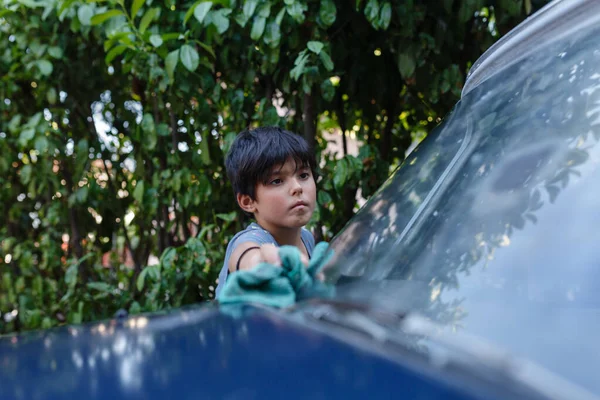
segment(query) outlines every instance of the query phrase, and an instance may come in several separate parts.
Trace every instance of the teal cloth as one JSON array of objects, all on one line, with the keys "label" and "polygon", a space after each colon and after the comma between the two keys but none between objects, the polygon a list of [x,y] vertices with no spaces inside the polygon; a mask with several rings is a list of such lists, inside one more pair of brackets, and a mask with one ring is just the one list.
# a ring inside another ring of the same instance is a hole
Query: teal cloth
[{"label": "teal cloth", "polygon": [[261,263],[251,270],[237,271],[229,276],[217,299],[220,304],[256,303],[279,308],[293,306],[297,301],[312,297],[333,297],[333,286],[324,283],[317,279],[317,275],[333,255],[327,243],[321,242],[315,247],[309,264],[306,268],[301,261],[299,249],[293,246],[280,246],[279,253],[282,265],[277,266],[266,263]]}]

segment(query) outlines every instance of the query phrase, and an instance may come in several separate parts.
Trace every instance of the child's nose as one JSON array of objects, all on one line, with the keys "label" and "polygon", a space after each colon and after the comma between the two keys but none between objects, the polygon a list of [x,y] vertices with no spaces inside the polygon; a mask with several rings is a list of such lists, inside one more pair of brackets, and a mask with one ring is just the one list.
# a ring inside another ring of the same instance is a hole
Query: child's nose
[{"label": "child's nose", "polygon": [[302,185],[299,179],[293,179],[292,188],[292,193],[293,195],[297,194],[302,193]]}]

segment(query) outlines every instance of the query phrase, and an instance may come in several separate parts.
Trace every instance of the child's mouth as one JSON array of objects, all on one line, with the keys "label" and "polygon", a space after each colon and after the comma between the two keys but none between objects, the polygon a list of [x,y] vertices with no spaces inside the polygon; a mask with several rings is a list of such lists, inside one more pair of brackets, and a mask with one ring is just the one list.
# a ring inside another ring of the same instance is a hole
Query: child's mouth
[{"label": "child's mouth", "polygon": [[292,210],[304,209],[308,207],[308,204],[305,202],[297,202],[292,208]]}]

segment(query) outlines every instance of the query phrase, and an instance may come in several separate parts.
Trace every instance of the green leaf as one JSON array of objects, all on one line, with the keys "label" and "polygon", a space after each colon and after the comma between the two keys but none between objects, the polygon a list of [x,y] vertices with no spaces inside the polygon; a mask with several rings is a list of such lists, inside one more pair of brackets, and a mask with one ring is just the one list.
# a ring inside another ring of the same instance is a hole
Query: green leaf
[{"label": "green leaf", "polygon": [[145,1],[146,0],[134,0],[131,9],[131,18],[134,19],[135,19],[140,8],[144,5]]},{"label": "green leaf", "polygon": [[327,79],[322,82],[321,87],[321,92],[324,99],[328,102],[330,102],[333,98],[335,94],[335,89],[330,79]]},{"label": "green leaf", "polygon": [[258,2],[258,0],[245,0],[244,2],[243,9],[243,13],[246,18],[246,19],[250,19],[253,15],[257,6]]},{"label": "green leaf", "polygon": [[259,16],[264,18],[268,18],[270,15],[271,7],[271,3],[272,2],[268,1],[267,2],[263,4],[259,10],[258,15]]},{"label": "green leaf", "polygon": [[175,50],[175,51],[170,52],[167,56],[165,60],[165,69],[169,78],[172,83],[174,79],[174,74],[179,58],[179,50]]},{"label": "green leaf", "polygon": [[142,131],[145,133],[150,133],[155,131],[155,123],[153,118],[151,114],[147,113],[145,113],[142,119],[141,124]]},{"label": "green leaf", "polygon": [[142,289],[143,291],[145,278],[148,273],[148,267],[147,267],[143,269],[138,276],[136,283],[137,288],[141,293]]},{"label": "green leaf", "polygon": [[181,171],[176,172],[170,182],[171,184],[171,186],[174,192],[179,192],[181,188]]},{"label": "green leaf", "polygon": [[348,175],[348,164],[347,159],[343,158],[338,161],[334,170],[333,183],[336,190],[339,191],[341,190],[346,182]]},{"label": "green leaf", "polygon": [[201,152],[200,157],[201,155],[201,160],[204,165],[210,165],[211,161],[210,153],[208,143],[208,139],[207,141],[206,136],[203,136],[201,141],[199,145]]},{"label": "green leaf", "polygon": [[164,40],[162,41],[166,41],[178,39],[184,36],[179,33],[175,32],[171,33],[162,34],[161,37]]},{"label": "green leaf", "polygon": [[[161,268],[163,260],[165,254],[164,252],[162,257],[161,255],[161,264],[157,264],[153,265],[147,267],[148,271],[148,275],[152,280],[156,282],[160,280],[161,276]],[[168,253],[174,253],[175,256],[177,251],[173,248],[169,248],[173,251]],[[165,252],[169,252],[168,248]],[[175,257],[169,257],[172,259]]]},{"label": "green leaf", "polygon": [[[71,5],[76,1],[74,0],[63,0],[59,8],[58,7],[57,16],[60,18],[64,17],[63,16],[63,12],[69,8],[71,7]],[[61,21],[62,23],[62,18]]]},{"label": "green leaf", "polygon": [[275,20],[275,21],[277,25],[281,25],[282,20],[285,15],[286,9],[284,8],[282,8],[278,14]]},{"label": "green leaf", "polygon": [[326,206],[330,203],[332,202],[332,198],[330,194],[328,192],[320,190],[318,193],[318,204],[322,206]]},{"label": "green leaf", "polygon": [[142,18],[139,26],[139,30],[141,34],[144,34],[146,30],[155,17],[159,10],[158,8],[154,8],[147,10],[143,17]]},{"label": "green leaf", "polygon": [[51,3],[47,4],[49,5],[46,6],[44,11],[42,15],[42,20],[45,21],[47,21],[46,20],[50,14],[51,13],[53,12],[55,8],[55,4]]},{"label": "green leaf", "polygon": [[221,213],[214,215],[218,218],[222,220],[227,222],[231,222],[235,220],[237,215],[237,213],[235,212],[231,212],[226,214],[225,213]]},{"label": "green leaf", "polygon": [[300,52],[294,62],[295,67],[296,66],[300,65],[304,66],[308,60],[309,57],[306,50],[304,50]]},{"label": "green leaf", "polygon": [[38,60],[37,63],[38,68],[39,68],[41,73],[45,76],[49,76],[52,74],[53,70],[53,66],[51,62],[47,60]]},{"label": "green leaf", "polygon": [[187,23],[193,14],[195,10],[200,3],[200,1],[198,1],[191,6],[186,13],[183,20],[183,25],[187,24]]},{"label": "green leaf", "polygon": [[183,25],[185,26],[192,16],[193,14],[194,16],[194,12],[200,3],[200,1],[197,1],[188,9],[183,18]]},{"label": "green leaf", "polygon": [[346,156],[349,162],[350,169],[349,170],[349,174],[351,174],[359,179],[364,168],[362,161],[358,158],[354,156],[350,155],[349,155],[347,156]]},{"label": "green leaf", "polygon": [[14,13],[16,11],[8,9],[2,9],[4,10],[0,10],[0,18],[1,18],[6,15],[10,13]]},{"label": "green leaf", "polygon": [[40,1],[39,2],[34,0],[18,0],[18,4],[19,3],[26,6],[26,7],[33,8],[44,7],[44,2]]},{"label": "green leaf", "polygon": [[63,54],[63,52],[62,48],[54,46],[48,48],[48,54],[52,57],[56,59],[58,59],[62,58]]},{"label": "green leaf", "polygon": [[300,24],[304,22],[305,18],[304,12],[307,10],[307,6],[304,4],[299,2],[295,2],[291,5],[288,5],[286,9],[288,13],[296,22]]},{"label": "green leaf", "polygon": [[220,9],[212,12],[212,24],[216,27],[219,34],[222,34],[228,30],[230,23],[228,16],[233,11],[230,9]]},{"label": "green leaf", "polygon": [[144,194],[145,192],[144,187],[145,185],[143,180],[139,180],[136,184],[133,194],[134,199],[139,203],[142,203]]},{"label": "green leaf", "polygon": [[110,39],[105,40],[103,47],[106,52],[116,44],[118,43],[122,44],[131,45],[133,44],[133,42],[129,36],[133,36],[134,35],[130,32],[121,32],[111,36]]},{"label": "green leaf", "polygon": [[413,74],[415,70],[416,64],[414,57],[410,54],[406,53],[401,53],[398,58],[398,64],[401,75],[404,79],[410,78]]},{"label": "green leaf", "polygon": [[90,282],[86,284],[86,285],[88,289],[95,290],[102,292],[107,292],[112,293],[113,289],[113,287],[107,283],[103,282]]},{"label": "green leaf", "polygon": [[263,17],[258,16],[254,18],[254,21],[251,32],[251,39],[256,41],[260,39],[260,38],[263,34],[265,29],[266,19]]},{"label": "green leaf", "polygon": [[379,29],[378,23],[378,19],[380,8],[378,0],[369,0],[365,7],[364,13],[367,19],[375,29]]},{"label": "green leaf", "polygon": [[245,28],[246,24],[247,26],[248,18],[243,14],[237,14],[234,18],[240,27]]},{"label": "green leaf", "polygon": [[8,125],[9,131],[11,133],[16,133],[21,123],[22,118],[21,115],[22,114],[15,114],[11,119]]},{"label": "green leaf", "polygon": [[198,5],[194,11],[194,16],[198,22],[202,24],[203,23],[206,16],[210,10],[212,6],[212,2],[204,2],[199,4]]},{"label": "green leaf", "polygon": [[196,43],[212,56],[214,58],[216,58],[216,55],[212,47],[198,40],[196,40],[195,43]]},{"label": "green leaf", "polygon": [[78,266],[79,268],[79,264],[75,263],[73,263],[67,268],[67,272],[65,272],[65,283],[66,283],[68,287],[74,287],[77,282],[77,274],[79,271]]},{"label": "green leaf", "polygon": [[144,138],[143,145],[144,149],[146,149],[150,151],[154,150],[156,146],[158,138],[157,139],[157,134],[155,130],[153,130],[145,133]]},{"label": "green leaf", "polygon": [[35,114],[27,121],[27,122],[25,126],[28,127],[35,127],[39,124],[42,119],[42,114],[43,113],[39,112]]},{"label": "green leaf", "polygon": [[42,297],[43,295],[43,279],[41,275],[37,275],[33,280],[32,289],[35,296]]},{"label": "green leaf", "polygon": [[136,301],[134,301],[130,307],[129,310],[129,314],[132,315],[138,314],[142,312],[142,310],[140,304]]},{"label": "green leaf", "polygon": [[391,21],[392,13],[392,8],[390,2],[385,2],[381,9],[379,21],[379,26],[385,30],[389,27]]},{"label": "green leaf", "polygon": [[122,11],[118,10],[111,10],[104,13],[96,15],[95,16],[91,18],[90,22],[92,26],[99,25],[111,18],[118,16],[122,16],[124,15]]},{"label": "green leaf", "polygon": [[53,324],[52,320],[48,317],[44,317],[42,321],[41,329],[47,329],[52,327],[53,325]]},{"label": "green leaf", "polygon": [[167,124],[166,123],[162,123],[157,125],[156,127],[156,131],[159,136],[163,136],[164,137],[169,136],[169,129]]},{"label": "green leaf", "polygon": [[290,72],[290,78],[291,78],[296,81],[298,80],[304,71],[304,64],[300,65],[296,65]]},{"label": "green leaf", "polygon": [[118,45],[110,50],[107,54],[105,58],[105,62],[107,65],[111,63],[114,59],[115,58],[123,53],[128,47],[129,46],[123,45]]},{"label": "green leaf", "polygon": [[94,13],[94,9],[91,5],[85,4],[80,7],[79,8],[77,12],[78,19],[81,24],[85,26],[90,26],[91,24],[91,18],[93,17]]},{"label": "green leaf", "polygon": [[46,96],[47,101],[52,105],[56,104],[57,100],[57,93],[56,89],[52,87],[47,91]]},{"label": "green leaf", "polygon": [[158,48],[159,47],[163,44],[163,40],[160,34],[154,34],[150,36],[149,40],[150,42],[153,46]]},{"label": "green leaf", "polygon": [[332,0],[322,0],[321,5],[319,11],[319,16],[321,20],[326,27],[333,25],[336,19],[337,11],[335,4]]},{"label": "green leaf", "polygon": [[31,164],[28,164],[23,167],[20,172],[20,178],[22,183],[26,185],[31,181],[31,178],[33,170]]},{"label": "green leaf", "polygon": [[320,53],[324,46],[322,42],[316,41],[309,41],[307,44],[308,49],[312,51],[314,53],[318,55]]},{"label": "green leaf", "polygon": [[28,45],[30,49],[37,58],[41,57],[47,49],[47,45],[41,45],[39,41],[35,40]]},{"label": "green leaf", "polygon": [[29,128],[22,131],[19,137],[19,144],[23,147],[27,146],[28,142],[35,136],[35,129],[33,128]]},{"label": "green leaf", "polygon": [[150,266],[149,274],[156,280],[160,278],[160,267],[167,269],[171,267],[177,255],[177,251],[174,247],[170,247],[165,249],[162,254],[160,258],[160,264],[156,265]]},{"label": "green leaf", "polygon": [[279,46],[281,37],[281,32],[280,27],[276,22],[272,22],[267,25],[265,34],[263,40],[271,49],[275,49]]},{"label": "green leaf", "polygon": [[191,46],[186,44],[186,45],[181,46],[180,51],[180,59],[185,68],[192,72],[193,72],[198,68],[199,62],[199,56],[197,50]]},{"label": "green leaf", "polygon": [[319,54],[320,59],[323,65],[326,69],[326,70],[331,71],[334,69],[334,64],[332,60],[326,51],[321,51]]},{"label": "green leaf", "polygon": [[206,253],[206,247],[205,247],[203,242],[202,241],[199,237],[192,237],[186,242],[185,247],[186,248],[199,255],[202,255]]},{"label": "green leaf", "polygon": [[79,204],[84,204],[87,200],[89,193],[89,188],[88,186],[84,186],[80,188],[75,192],[75,193],[78,205]]},{"label": "green leaf", "polygon": [[290,77],[296,81],[297,81],[304,71],[308,57],[306,50],[301,51],[294,62],[295,66],[290,72]]},{"label": "green leaf", "polygon": [[43,154],[48,148],[49,143],[46,137],[44,136],[40,136],[35,140],[34,147],[40,154]]},{"label": "green leaf", "polygon": [[143,145],[145,149],[152,150],[155,148],[157,141],[157,134],[154,120],[151,114],[145,113],[142,119],[141,123],[141,127],[144,134],[144,139]]}]

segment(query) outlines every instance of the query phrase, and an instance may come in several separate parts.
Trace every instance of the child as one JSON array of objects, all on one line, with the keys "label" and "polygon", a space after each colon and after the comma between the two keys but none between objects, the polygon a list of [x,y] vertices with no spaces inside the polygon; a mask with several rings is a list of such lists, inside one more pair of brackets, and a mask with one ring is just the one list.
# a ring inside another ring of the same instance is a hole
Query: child
[{"label": "child", "polygon": [[316,202],[315,165],[315,158],[304,139],[300,136],[276,127],[263,127],[241,132],[235,139],[227,155],[226,164],[227,173],[232,184],[238,204],[245,213],[253,216],[256,221],[234,236],[228,245],[216,292],[218,296],[230,272],[250,269],[262,262],[280,265],[277,247],[283,245],[294,245],[301,251],[303,262],[307,264],[315,245],[313,235],[303,227],[308,223],[314,211]]}]

